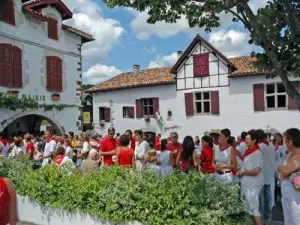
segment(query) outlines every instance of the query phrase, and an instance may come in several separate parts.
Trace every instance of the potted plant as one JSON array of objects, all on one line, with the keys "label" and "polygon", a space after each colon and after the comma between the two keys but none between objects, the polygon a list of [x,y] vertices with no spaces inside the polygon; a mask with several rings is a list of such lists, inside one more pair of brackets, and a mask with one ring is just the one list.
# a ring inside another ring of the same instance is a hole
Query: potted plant
[{"label": "potted plant", "polygon": [[9,97],[18,97],[19,91],[17,90],[10,90],[6,92],[6,95]]},{"label": "potted plant", "polygon": [[54,93],[53,95],[52,93],[51,99],[55,101],[60,100],[60,94]]},{"label": "potted plant", "polygon": [[105,126],[105,122],[101,120],[99,123],[100,126],[103,127]]},{"label": "potted plant", "polygon": [[150,122],[150,116],[148,115],[144,117],[144,118],[146,122]]}]

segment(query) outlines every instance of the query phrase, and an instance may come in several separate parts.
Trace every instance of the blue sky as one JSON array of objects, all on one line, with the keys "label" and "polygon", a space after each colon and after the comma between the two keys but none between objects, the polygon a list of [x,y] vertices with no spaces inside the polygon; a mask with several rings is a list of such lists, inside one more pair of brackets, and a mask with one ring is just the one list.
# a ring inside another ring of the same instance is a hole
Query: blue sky
[{"label": "blue sky", "polygon": [[[229,15],[221,14],[221,26],[209,34],[198,28],[190,29],[185,18],[180,19],[176,24],[169,24],[162,22],[152,25],[146,23],[147,16],[147,12],[137,12],[131,9],[123,8],[108,9],[100,0],[96,1],[92,0],[62,0],[73,12],[73,19],[67,22],[72,25],[93,35],[96,41],[87,44],[83,47],[84,65],[83,83],[97,84],[114,76],[120,73],[132,70],[132,65],[139,64],[142,69],[172,65],[176,60],[176,51],[184,51],[195,36],[198,33],[205,38],[220,51],[229,57],[244,55],[249,55],[252,50],[257,48],[248,44],[248,33],[241,25],[231,22],[231,18]],[[251,0],[252,8],[255,10],[261,5],[265,4],[266,0]]]}]

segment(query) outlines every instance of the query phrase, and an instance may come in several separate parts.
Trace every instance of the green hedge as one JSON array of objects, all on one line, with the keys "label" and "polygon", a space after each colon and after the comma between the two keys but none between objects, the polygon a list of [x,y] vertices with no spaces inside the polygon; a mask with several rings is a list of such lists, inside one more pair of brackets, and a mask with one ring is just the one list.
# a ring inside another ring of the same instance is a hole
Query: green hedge
[{"label": "green hedge", "polygon": [[69,170],[59,168],[51,165],[36,171],[31,171],[29,162],[25,160],[0,160],[0,176],[7,176],[13,179],[17,186],[17,190],[20,195],[26,196],[42,205],[46,205],[56,208],[72,211],[86,212],[101,218],[112,220],[116,222],[135,221],[139,221],[144,224],[155,225],[194,225],[242,225],[247,224],[242,205],[238,198],[238,188],[233,186],[202,178],[196,173],[185,174],[177,173],[173,176],[161,178],[156,175],[156,173],[150,170],[145,170],[141,172],[117,167],[107,168],[100,172],[91,173],[82,175],[78,170],[73,170],[71,176]]}]

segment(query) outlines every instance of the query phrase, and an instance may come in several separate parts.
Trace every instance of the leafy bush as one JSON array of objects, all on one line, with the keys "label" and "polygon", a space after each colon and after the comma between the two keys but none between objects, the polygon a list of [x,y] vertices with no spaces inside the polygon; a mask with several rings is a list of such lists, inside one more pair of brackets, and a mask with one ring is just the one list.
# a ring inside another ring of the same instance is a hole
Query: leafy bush
[{"label": "leafy bush", "polygon": [[18,193],[34,200],[40,204],[71,211],[75,211],[86,212],[101,218],[112,220],[116,222],[135,221],[139,221],[144,224],[158,225],[162,224],[167,225],[191,225],[195,224],[206,225],[241,225],[246,224],[242,205],[238,198],[238,188],[230,185],[222,184],[212,180],[202,178],[196,173],[185,174],[177,173],[172,176],[161,178],[156,175],[156,173],[150,170],[145,170],[141,172],[129,169],[125,169],[118,167],[106,168],[102,171],[86,174],[81,174],[78,170],[73,170],[70,177],[70,171],[51,165],[37,171],[27,170],[25,177],[26,181],[21,184],[18,188]]}]

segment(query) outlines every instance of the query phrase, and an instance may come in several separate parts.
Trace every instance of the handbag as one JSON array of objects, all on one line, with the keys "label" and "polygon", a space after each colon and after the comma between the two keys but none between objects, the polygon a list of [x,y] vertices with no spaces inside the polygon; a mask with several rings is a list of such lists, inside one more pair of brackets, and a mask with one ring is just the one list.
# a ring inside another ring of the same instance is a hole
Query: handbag
[{"label": "handbag", "polygon": [[296,190],[300,191],[300,171],[296,172],[295,172],[290,175],[290,178],[289,178],[293,185]]}]

